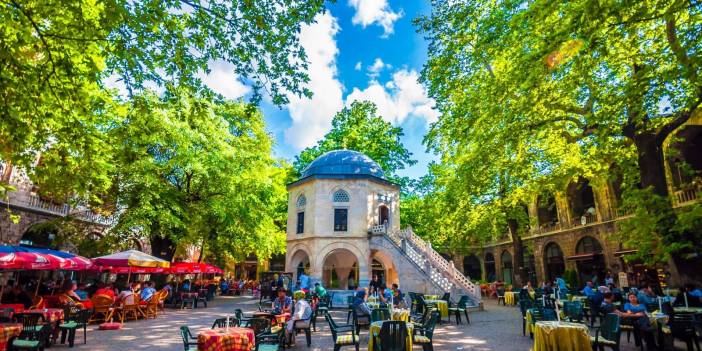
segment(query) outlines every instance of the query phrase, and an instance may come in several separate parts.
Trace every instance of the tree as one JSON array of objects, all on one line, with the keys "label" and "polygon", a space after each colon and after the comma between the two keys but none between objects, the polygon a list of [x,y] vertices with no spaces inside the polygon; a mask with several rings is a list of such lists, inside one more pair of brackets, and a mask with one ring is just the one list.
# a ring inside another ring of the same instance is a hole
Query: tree
[{"label": "tree", "polygon": [[349,107],[345,107],[335,115],[332,121],[332,129],[315,146],[304,149],[294,160],[293,166],[298,175],[317,157],[329,151],[341,149],[347,149],[360,152],[370,157],[382,168],[388,178],[403,185],[407,184],[409,180],[398,175],[398,171],[415,164],[416,160],[411,159],[412,153],[407,150],[402,143],[401,138],[404,134],[401,127],[394,127],[388,122],[384,121],[382,117],[377,115],[377,108],[374,103],[366,101],[354,101]]},{"label": "tree", "polygon": [[[112,111],[114,82],[124,86],[130,96],[139,93],[145,86],[157,86],[165,90],[186,86],[205,95],[210,93],[200,80],[199,74],[208,71],[208,64],[222,61],[231,65],[235,74],[230,79],[241,78],[254,87],[254,102],[258,99],[260,91],[267,91],[275,104],[286,104],[288,94],[311,95],[303,83],[308,82],[306,56],[299,43],[300,25],[314,22],[314,16],[323,10],[323,1],[245,0],[214,3],[200,0],[92,1],[27,1],[7,0],[0,5],[0,159],[28,170],[32,179],[42,184],[42,190],[60,200],[68,200],[76,196],[85,197],[97,193],[91,200],[98,201],[100,194],[110,188],[109,175],[114,166],[106,162],[111,146],[101,133],[115,122]],[[35,168],[39,154],[41,159]]]},{"label": "tree", "polygon": [[669,135],[698,111],[702,98],[700,40],[702,7],[683,1],[650,1],[603,3],[586,1],[556,2],[541,0],[526,4],[522,2],[458,2],[435,0],[431,16],[420,18],[417,23],[430,40],[430,58],[423,71],[422,78],[443,114],[439,125],[446,126],[444,143],[463,142],[463,130],[474,127],[472,117],[488,119],[489,130],[502,130],[501,137],[532,139],[536,145],[557,138],[576,146],[571,150],[579,155],[580,166],[587,172],[605,171],[613,162],[634,159],[636,178],[649,197],[658,197],[664,200],[643,202],[663,205],[644,208],[638,213],[659,219],[648,232],[637,237],[648,241],[657,259],[694,245],[701,238],[690,231],[674,230],[676,217],[669,199],[663,162],[663,144]]},{"label": "tree", "polygon": [[218,101],[193,96],[188,89],[161,97],[149,92],[134,96],[129,113],[109,133],[113,139],[119,141],[116,163],[120,166],[113,173],[119,221],[113,231],[125,237],[138,233],[150,239],[153,253],[166,259],[172,259],[177,246],[196,245],[219,261],[235,258],[241,259],[252,252],[263,258],[284,250],[284,232],[276,221],[276,209],[281,201],[285,204],[284,169],[277,167],[270,155],[272,142],[264,127],[263,117],[259,112],[240,102]]}]

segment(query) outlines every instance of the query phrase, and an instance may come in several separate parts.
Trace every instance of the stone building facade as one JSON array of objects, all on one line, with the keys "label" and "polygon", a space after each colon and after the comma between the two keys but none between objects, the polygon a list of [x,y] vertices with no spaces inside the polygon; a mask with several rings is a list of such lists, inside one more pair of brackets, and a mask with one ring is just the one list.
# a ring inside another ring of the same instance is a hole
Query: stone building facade
[{"label": "stone building facade", "polygon": [[350,287],[367,285],[374,272],[382,277],[388,284],[397,281],[397,270],[387,255],[372,249],[369,243],[369,232],[373,227],[382,226],[385,230],[396,231],[400,228],[399,205],[399,186],[384,179],[381,169],[373,160],[360,153],[346,150],[328,152],[318,158],[304,171],[300,180],[288,185],[289,198],[288,211],[286,271],[293,272],[296,277],[304,270],[314,280],[321,281],[327,287],[343,289]]},{"label": "stone building facade", "polygon": [[[611,272],[615,280],[621,272],[626,272],[628,284],[635,284],[658,278],[664,283],[677,284],[683,283],[669,267],[647,267],[635,262],[627,263],[623,257],[636,248],[625,248],[617,238],[618,223],[628,215],[618,210],[621,199],[621,191],[619,182],[602,178],[586,179],[581,177],[554,194],[533,197],[525,206],[532,225],[527,234],[522,237],[525,250],[525,267],[533,281],[540,282],[551,279],[567,270],[576,270],[580,282],[597,276],[601,280],[606,272]],[[675,138],[670,137],[665,149],[677,148],[666,161],[669,189],[675,209],[698,202],[702,193],[702,183],[699,176],[702,171],[702,115],[698,115],[676,131]],[[514,254],[510,239],[471,249],[474,253],[466,255],[451,255],[457,267],[470,278],[491,281],[498,279],[510,283],[514,277]],[[690,167],[697,175],[684,174],[680,169]]]}]

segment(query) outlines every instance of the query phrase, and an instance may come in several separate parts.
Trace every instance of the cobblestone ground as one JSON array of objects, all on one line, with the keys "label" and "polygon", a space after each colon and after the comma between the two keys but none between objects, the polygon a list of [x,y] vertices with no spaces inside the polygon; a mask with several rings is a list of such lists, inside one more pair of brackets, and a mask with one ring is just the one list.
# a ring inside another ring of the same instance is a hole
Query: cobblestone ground
[{"label": "cobblestone ground", "polygon": [[[156,319],[125,322],[123,329],[115,331],[98,331],[95,326],[89,326],[87,344],[83,345],[82,332],[77,337],[75,350],[182,350],[183,346],[179,333],[179,326],[188,325],[195,334],[199,330],[209,328],[215,318],[224,317],[228,314],[233,314],[234,308],[241,308],[245,311],[253,311],[257,301],[244,297],[219,297],[206,308],[180,310],[168,309]],[[521,319],[518,308],[511,306],[497,306],[492,300],[485,303],[485,311],[474,312],[470,313],[471,325],[463,324],[447,323],[437,326],[434,336],[434,350],[503,350],[526,351],[532,347],[532,339],[521,334]],[[297,344],[292,350],[333,350],[332,340],[327,323],[320,317],[317,325],[318,331],[313,333],[312,346],[307,348],[303,333],[297,337]],[[622,350],[627,351],[637,350],[632,343],[626,343],[626,335],[622,335]],[[361,331],[361,349],[367,351],[368,331]],[[336,311],[332,313],[336,321],[345,322],[346,312]],[[55,345],[52,349],[68,349],[67,345]],[[347,346],[341,350],[354,350]]]}]

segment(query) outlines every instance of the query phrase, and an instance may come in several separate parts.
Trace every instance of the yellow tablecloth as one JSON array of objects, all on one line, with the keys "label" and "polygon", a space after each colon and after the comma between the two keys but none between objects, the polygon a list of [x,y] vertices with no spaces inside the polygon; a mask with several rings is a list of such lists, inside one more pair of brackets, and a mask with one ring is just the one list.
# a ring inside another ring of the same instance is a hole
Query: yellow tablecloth
[{"label": "yellow tablecloth", "polygon": [[391,315],[392,320],[402,321],[409,322],[410,320],[410,311],[407,309],[394,309],[392,312],[392,317]]},{"label": "yellow tablecloth", "polygon": [[547,321],[540,321],[535,324],[534,337],[534,345],[532,351],[592,351],[587,325],[582,324],[565,322]]},{"label": "yellow tablecloth", "polygon": [[438,295],[424,295],[425,300],[438,300],[440,296]]},{"label": "yellow tablecloth", "polygon": [[514,292],[505,292],[505,304],[514,305],[516,304],[516,297],[515,299],[516,293]]},{"label": "yellow tablecloth", "polygon": [[374,296],[370,296],[367,298],[367,302],[377,302],[380,300],[376,297]]},{"label": "yellow tablecloth", "polygon": [[[374,351],[374,341],[375,337],[379,334],[382,327],[383,320],[382,321],[374,322],[370,325],[369,330],[369,334],[368,351]],[[413,323],[406,323],[408,331],[407,343],[406,348],[407,351],[412,351],[412,345]]]},{"label": "yellow tablecloth", "polygon": [[428,304],[432,304],[436,306],[439,311],[442,318],[448,317],[448,304],[446,301],[440,300],[426,300],[425,302]]}]

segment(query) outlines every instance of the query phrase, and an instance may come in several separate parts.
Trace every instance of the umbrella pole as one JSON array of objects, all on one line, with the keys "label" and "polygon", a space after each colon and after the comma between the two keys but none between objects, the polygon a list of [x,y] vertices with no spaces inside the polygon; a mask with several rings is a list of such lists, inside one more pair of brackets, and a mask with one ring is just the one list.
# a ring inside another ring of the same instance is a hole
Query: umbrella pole
[{"label": "umbrella pole", "polygon": [[39,287],[41,283],[43,275],[43,272],[40,271],[39,273],[39,277],[38,279],[36,288],[35,292],[35,296],[39,295],[38,294]]}]

